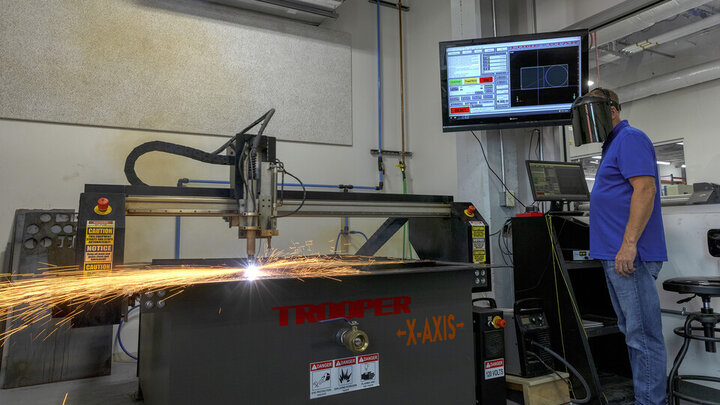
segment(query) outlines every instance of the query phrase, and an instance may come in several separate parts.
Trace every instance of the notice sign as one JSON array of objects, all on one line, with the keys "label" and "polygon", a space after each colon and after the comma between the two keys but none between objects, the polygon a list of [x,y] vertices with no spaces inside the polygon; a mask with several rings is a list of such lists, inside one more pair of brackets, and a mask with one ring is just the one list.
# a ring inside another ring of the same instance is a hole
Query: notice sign
[{"label": "notice sign", "polygon": [[504,369],[504,359],[502,358],[500,359],[490,360],[484,362],[484,372],[486,380],[497,378],[505,376]]},{"label": "notice sign", "polygon": [[88,220],[85,233],[85,247],[83,271],[112,270],[115,230],[115,220]]},{"label": "notice sign", "polygon": [[311,363],[309,367],[310,377],[310,399],[312,399],[354,391],[379,386],[379,353],[331,360],[319,362]]}]

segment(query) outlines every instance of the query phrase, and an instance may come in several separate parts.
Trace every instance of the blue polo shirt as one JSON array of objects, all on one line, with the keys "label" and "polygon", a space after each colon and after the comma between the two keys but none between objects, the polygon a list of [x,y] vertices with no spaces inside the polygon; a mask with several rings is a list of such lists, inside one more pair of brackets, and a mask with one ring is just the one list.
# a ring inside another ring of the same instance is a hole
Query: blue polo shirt
[{"label": "blue polo shirt", "polygon": [[595,259],[614,260],[621,246],[629,216],[631,199],[633,188],[628,179],[637,176],[654,176],[657,190],[651,216],[637,244],[637,258],[641,261],[667,261],[667,253],[661,211],[659,178],[656,155],[652,143],[645,133],[631,126],[625,120],[616,125],[603,148],[603,156],[596,174],[595,181],[591,194],[590,215],[590,256]]}]

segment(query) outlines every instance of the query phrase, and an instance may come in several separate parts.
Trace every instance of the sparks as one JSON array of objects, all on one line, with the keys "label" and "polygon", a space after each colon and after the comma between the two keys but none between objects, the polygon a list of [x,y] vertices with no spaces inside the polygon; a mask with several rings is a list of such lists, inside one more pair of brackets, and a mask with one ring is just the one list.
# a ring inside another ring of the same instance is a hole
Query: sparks
[{"label": "sparks", "polygon": [[[358,266],[367,265],[397,264],[401,261],[391,259],[377,260],[373,259],[360,261],[356,259],[333,256],[304,256],[286,258],[270,257],[245,267],[190,266],[124,265],[110,272],[85,273],[74,266],[61,267],[49,265],[43,274],[0,275],[7,277],[10,281],[0,282],[0,323],[6,322],[5,331],[0,330],[0,346],[4,345],[12,335],[26,329],[31,325],[42,325],[42,330],[34,339],[46,339],[59,329],[69,328],[73,316],[81,315],[85,304],[106,303],[115,299],[139,293],[162,293],[165,302],[192,285],[243,280],[247,281],[277,278],[323,278],[340,281],[339,277],[362,273]],[[52,309],[60,304],[66,304],[75,309],[63,318],[52,318]]]}]

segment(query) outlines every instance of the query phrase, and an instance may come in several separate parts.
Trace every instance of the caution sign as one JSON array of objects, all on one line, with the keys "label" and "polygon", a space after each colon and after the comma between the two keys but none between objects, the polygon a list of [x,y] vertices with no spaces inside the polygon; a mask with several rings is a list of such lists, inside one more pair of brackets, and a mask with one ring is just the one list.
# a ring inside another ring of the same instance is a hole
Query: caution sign
[{"label": "caution sign", "polygon": [[115,220],[88,220],[85,233],[85,248],[83,268],[84,271],[112,270],[115,232]]},{"label": "caution sign", "polygon": [[471,228],[472,246],[472,261],[475,263],[483,263],[487,262],[486,238],[487,230],[487,226],[481,221],[470,221]]},{"label": "caution sign", "polygon": [[486,235],[486,227],[484,223],[477,221],[472,221],[470,222],[472,233],[472,237],[473,239],[482,238],[484,239]]},{"label": "caution sign", "polygon": [[310,399],[319,398],[379,386],[379,353],[363,355],[353,357],[330,360],[320,362],[310,363]]}]

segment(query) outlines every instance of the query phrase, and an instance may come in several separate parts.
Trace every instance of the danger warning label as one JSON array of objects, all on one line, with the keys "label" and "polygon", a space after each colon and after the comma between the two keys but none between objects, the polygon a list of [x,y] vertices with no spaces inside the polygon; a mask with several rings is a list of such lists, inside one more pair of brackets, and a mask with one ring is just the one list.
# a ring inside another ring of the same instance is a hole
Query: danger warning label
[{"label": "danger warning label", "polygon": [[487,380],[495,378],[503,377],[505,375],[504,370],[504,358],[499,359],[484,361],[484,371],[485,379]]},{"label": "danger warning label", "polygon": [[83,268],[84,271],[111,270],[112,268],[114,247],[115,227],[115,220],[88,220],[85,235],[85,248]]},{"label": "danger warning label", "polygon": [[379,386],[379,353],[373,354],[330,360],[320,362],[310,363],[310,399],[312,399],[354,391]]}]

